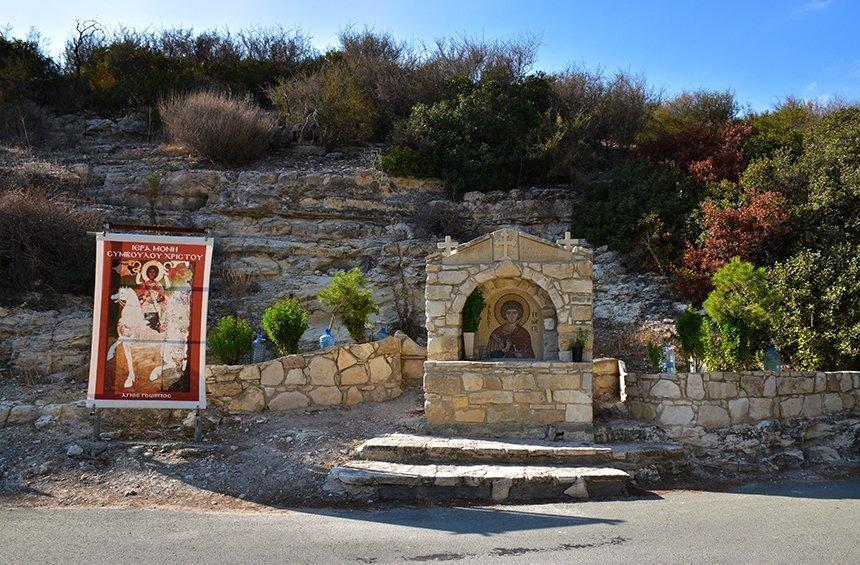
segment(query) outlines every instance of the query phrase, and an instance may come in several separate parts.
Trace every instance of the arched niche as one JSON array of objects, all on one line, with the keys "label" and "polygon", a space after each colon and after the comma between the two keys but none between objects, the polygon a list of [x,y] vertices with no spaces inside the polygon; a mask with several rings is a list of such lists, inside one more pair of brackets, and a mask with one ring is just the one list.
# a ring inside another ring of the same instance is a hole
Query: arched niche
[{"label": "arched niche", "polygon": [[[531,360],[558,360],[557,313],[551,299],[546,291],[533,282],[522,278],[496,278],[479,285],[477,289],[484,295],[485,305],[475,337],[475,360],[506,359]],[[507,318],[517,316],[515,321]],[[504,311],[509,306],[509,312]],[[524,341],[529,347],[524,347]],[[527,334],[528,340],[523,339]]]}]

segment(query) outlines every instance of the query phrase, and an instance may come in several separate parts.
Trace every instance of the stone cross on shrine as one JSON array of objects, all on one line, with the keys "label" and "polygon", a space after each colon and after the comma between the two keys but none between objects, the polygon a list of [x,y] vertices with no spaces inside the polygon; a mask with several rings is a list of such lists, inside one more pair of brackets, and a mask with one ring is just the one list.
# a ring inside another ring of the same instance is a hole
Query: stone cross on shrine
[{"label": "stone cross on shrine", "polygon": [[556,243],[564,248],[565,250],[572,251],[575,247],[580,245],[580,239],[571,239],[571,232],[566,231],[563,239],[556,240]]},{"label": "stone cross on shrine", "polygon": [[451,236],[446,236],[444,242],[437,243],[437,248],[444,250],[445,254],[449,255],[453,254],[455,248],[459,245],[458,242],[452,240]]}]

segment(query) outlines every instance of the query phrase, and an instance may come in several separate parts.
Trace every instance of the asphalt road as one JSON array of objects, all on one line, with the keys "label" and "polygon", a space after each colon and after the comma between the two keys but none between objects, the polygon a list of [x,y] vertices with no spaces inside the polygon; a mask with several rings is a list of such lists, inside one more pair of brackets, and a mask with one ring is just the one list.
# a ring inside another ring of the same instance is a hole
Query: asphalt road
[{"label": "asphalt road", "polygon": [[329,510],[288,510],[260,513],[233,513],[119,509],[5,508],[0,511],[0,561],[7,563],[120,562],[143,563],[307,563],[464,562],[541,563],[545,562],[610,563],[860,563],[860,478],[846,481],[807,483],[795,482],[748,486],[733,492],[670,491],[657,498],[619,501],[482,508],[399,508],[365,511]]}]

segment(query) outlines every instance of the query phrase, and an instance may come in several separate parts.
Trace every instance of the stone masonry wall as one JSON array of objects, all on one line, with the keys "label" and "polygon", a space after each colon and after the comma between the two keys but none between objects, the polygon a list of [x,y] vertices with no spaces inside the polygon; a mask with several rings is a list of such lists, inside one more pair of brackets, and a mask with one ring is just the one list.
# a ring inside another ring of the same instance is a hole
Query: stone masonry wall
[{"label": "stone masonry wall", "polygon": [[860,407],[860,372],[747,372],[741,373],[715,372],[711,373],[648,374],[628,374],[625,378],[628,408],[632,417],[676,430],[697,427],[708,429],[725,428],[735,424],[765,420],[801,417],[809,418],[824,414],[843,412],[857,412]]},{"label": "stone masonry wall", "polygon": [[[318,406],[349,405],[371,401],[384,401],[398,397],[402,393],[404,374],[403,355],[413,358],[420,353],[421,348],[405,335],[390,336],[378,342],[345,345],[311,353],[292,355],[258,364],[233,366],[217,365],[207,367],[207,392],[209,401],[220,408],[233,412],[286,411]],[[416,374],[410,374],[408,378],[415,380]]]},{"label": "stone masonry wall", "polygon": [[592,382],[591,363],[540,362],[442,361],[427,361],[424,366],[425,411],[429,427],[439,431],[462,428],[471,432],[521,432],[526,436],[531,431],[551,425],[570,430],[590,430],[592,419]]}]

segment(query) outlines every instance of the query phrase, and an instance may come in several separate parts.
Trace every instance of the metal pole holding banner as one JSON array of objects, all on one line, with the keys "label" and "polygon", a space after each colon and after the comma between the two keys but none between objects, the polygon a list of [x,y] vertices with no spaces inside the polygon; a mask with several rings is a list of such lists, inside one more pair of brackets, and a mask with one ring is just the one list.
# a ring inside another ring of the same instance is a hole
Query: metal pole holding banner
[{"label": "metal pole holding banner", "polygon": [[195,442],[201,442],[203,437],[200,409],[198,408],[195,412],[195,431],[194,438]]},{"label": "metal pole holding banner", "polygon": [[92,441],[99,441],[101,419],[100,414],[97,407],[93,407],[91,411],[92,435]]}]

